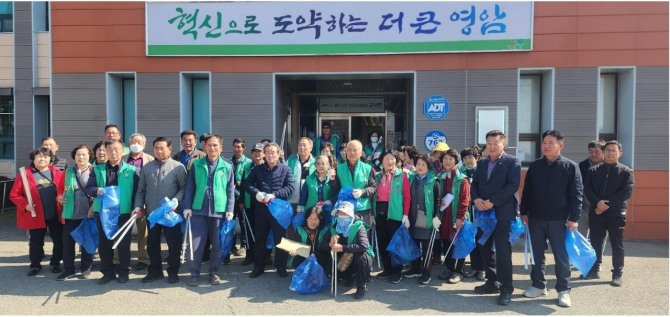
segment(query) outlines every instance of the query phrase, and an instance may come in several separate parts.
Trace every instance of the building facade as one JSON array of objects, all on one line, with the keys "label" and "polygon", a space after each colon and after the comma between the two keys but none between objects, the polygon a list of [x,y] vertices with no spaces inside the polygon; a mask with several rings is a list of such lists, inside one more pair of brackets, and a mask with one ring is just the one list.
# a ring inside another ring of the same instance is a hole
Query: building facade
[{"label": "building facade", "polygon": [[[13,130],[14,153],[2,152],[10,173],[28,163],[26,154],[46,135],[54,135],[65,152],[80,143],[93,144],[103,138],[103,127],[109,122],[121,126],[124,140],[137,130],[151,139],[162,135],[176,140],[183,129],[222,134],[228,156],[233,138],[242,137],[251,145],[264,138],[285,141],[285,151],[293,153],[300,136],[319,136],[322,122],[329,122],[342,139],[360,139],[365,144],[370,132],[379,132],[387,146],[410,144],[427,151],[436,140],[443,140],[456,149],[483,143],[483,134],[491,128],[502,128],[508,136],[508,151],[528,163],[540,156],[540,133],[553,127],[567,135],[564,156],[579,162],[587,157],[587,142],[596,139],[619,139],[624,145],[623,163],[635,168],[636,186],[628,216],[627,239],[668,239],[668,2],[542,2],[519,4],[520,9],[487,3],[395,3],[392,9],[370,3],[331,3],[324,9],[316,3],[300,3],[301,8],[280,3],[260,4],[274,7],[264,10],[257,2],[147,4],[143,2],[56,2],[47,7],[47,32],[41,32],[27,26],[35,24],[40,7],[30,3],[13,3],[13,33],[0,33],[0,59],[14,64],[0,63],[0,95],[13,96],[13,119]],[[332,34],[361,31],[362,16],[369,12],[389,15],[379,25],[379,31],[426,33],[432,28],[452,28],[456,34],[485,33],[484,25],[517,13],[527,18],[528,26],[506,25],[508,34],[517,28],[530,32],[528,39],[500,48],[483,41],[454,41],[438,47],[408,37],[395,40],[380,39],[377,44],[318,44],[336,37]],[[209,39],[235,39],[234,31],[253,39],[254,32],[286,33],[275,44],[202,46]],[[264,28],[262,14],[231,21],[217,12],[275,11],[272,28]],[[469,9],[443,16],[427,14],[430,8],[451,5]],[[299,32],[309,32],[311,43]],[[422,13],[410,15],[417,6]],[[39,48],[46,44],[48,54]]]}]

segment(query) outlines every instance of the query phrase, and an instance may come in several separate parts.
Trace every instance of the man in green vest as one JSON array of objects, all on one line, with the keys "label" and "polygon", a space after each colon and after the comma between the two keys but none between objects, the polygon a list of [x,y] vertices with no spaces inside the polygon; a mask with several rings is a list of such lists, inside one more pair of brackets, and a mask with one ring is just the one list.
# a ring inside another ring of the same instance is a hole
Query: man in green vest
[{"label": "man in green vest", "polygon": [[[349,187],[353,188],[353,194],[358,200],[355,212],[359,214],[363,217],[364,222],[370,225],[374,225],[375,221],[370,214],[371,206],[370,199],[375,193],[377,188],[374,171],[370,165],[360,160],[363,153],[363,148],[361,142],[357,140],[352,140],[347,144],[346,155],[347,159],[345,163],[339,164],[336,169],[336,182],[340,189]],[[337,197],[339,190],[331,190],[333,196]]]},{"label": "man in green vest", "polygon": [[315,138],[312,153],[313,156],[318,156],[321,145],[322,144],[327,142],[333,145],[333,147],[336,153],[333,153],[336,157],[338,161],[341,161],[342,159],[339,149],[340,138],[336,135],[332,135],[332,127],[330,122],[322,122],[321,129],[322,129],[322,133],[321,137]]},{"label": "man in green vest", "polygon": [[[122,141],[113,139],[104,142],[108,159],[107,163],[95,166],[86,186],[87,193],[92,197],[96,197],[92,207],[94,212],[99,213],[101,209],[101,197],[104,192],[103,187],[118,186],[120,190],[120,201],[118,223],[117,228],[126,223],[130,217],[138,182],[138,176],[135,172],[135,167],[122,161],[124,145]],[[103,276],[98,282],[99,285],[105,285],[118,277],[118,283],[126,283],[129,278],[131,234],[126,234],[117,247],[120,263],[115,267],[113,260],[114,251],[112,247],[115,242],[108,239],[104,232],[99,215],[98,218],[99,243],[98,247],[100,259],[100,269]],[[137,215],[141,216],[140,210]]]},{"label": "man in green vest", "polygon": [[[244,139],[240,138],[233,139],[232,147],[233,155],[230,159],[233,165],[235,186],[235,202],[234,213],[243,232],[246,233],[244,218],[241,213],[245,208],[245,197],[248,198],[241,186],[242,177],[246,168],[252,163],[252,160],[244,155],[244,151],[246,147]],[[248,242],[249,237],[244,233],[240,238],[240,247],[248,249]],[[240,255],[234,239],[233,242],[233,247],[231,253],[237,256]],[[230,264],[230,255],[224,260],[224,264]]]},{"label": "man in green vest", "polygon": [[[287,160],[287,165],[291,170],[293,181],[295,187],[288,201],[296,208],[300,200],[301,190],[306,178],[315,171],[315,160],[311,153],[313,145],[312,140],[306,137],[299,138],[297,153],[290,156]],[[303,211],[301,208],[299,212]]]}]

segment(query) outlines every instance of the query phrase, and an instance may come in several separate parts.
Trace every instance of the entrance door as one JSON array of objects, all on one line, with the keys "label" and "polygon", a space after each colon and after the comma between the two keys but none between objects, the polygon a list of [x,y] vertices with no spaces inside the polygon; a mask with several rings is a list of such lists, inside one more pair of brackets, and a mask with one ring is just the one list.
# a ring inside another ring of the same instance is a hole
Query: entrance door
[{"label": "entrance door", "polygon": [[369,142],[368,138],[369,134],[376,130],[383,138],[381,142],[385,142],[386,136],[386,115],[378,113],[339,114],[327,113],[320,113],[317,122],[319,132],[323,122],[329,122],[332,128],[331,134],[339,136],[341,141],[348,141],[354,139],[360,140],[364,145]]}]

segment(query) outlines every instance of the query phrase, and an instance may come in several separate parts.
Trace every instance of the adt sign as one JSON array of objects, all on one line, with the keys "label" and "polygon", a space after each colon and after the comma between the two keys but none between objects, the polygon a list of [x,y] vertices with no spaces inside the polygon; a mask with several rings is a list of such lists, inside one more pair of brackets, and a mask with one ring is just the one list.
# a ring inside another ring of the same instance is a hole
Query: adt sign
[{"label": "adt sign", "polygon": [[447,99],[442,96],[438,95],[433,95],[429,97],[424,101],[424,112],[425,116],[431,120],[440,120],[444,118],[448,114],[449,108],[449,103]]},{"label": "adt sign", "polygon": [[433,130],[433,131],[428,132],[424,139],[424,144],[426,148],[429,152],[432,151],[435,146],[439,143],[447,143],[447,136],[442,132],[437,130]]}]

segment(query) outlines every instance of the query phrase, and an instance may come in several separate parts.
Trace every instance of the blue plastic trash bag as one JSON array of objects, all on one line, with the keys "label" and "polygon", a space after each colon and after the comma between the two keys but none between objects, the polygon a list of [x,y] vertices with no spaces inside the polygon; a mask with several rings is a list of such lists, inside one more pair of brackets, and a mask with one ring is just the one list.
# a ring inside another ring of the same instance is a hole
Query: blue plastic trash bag
[{"label": "blue plastic trash bag", "polygon": [[293,209],[290,203],[286,201],[281,199],[275,198],[270,201],[267,205],[269,210],[272,215],[284,229],[288,228],[289,224],[291,224],[291,219],[293,215]]},{"label": "blue plastic trash bag", "polygon": [[275,247],[274,236],[272,231],[270,230],[268,233],[268,237],[266,241],[266,249],[272,249]]},{"label": "blue plastic trash bag", "polygon": [[571,231],[566,229],[565,245],[569,258],[570,263],[577,268],[581,272],[583,276],[587,275],[596,261],[596,254],[589,241],[585,238],[576,230]]},{"label": "blue plastic trash bag", "polygon": [[99,240],[98,230],[95,218],[84,218],[81,222],[79,226],[73,230],[70,234],[76,243],[80,244],[85,249],[88,254],[94,254],[98,246]]},{"label": "blue plastic trash bag", "polygon": [[303,224],[305,220],[305,212],[303,211],[304,212],[300,212],[295,215],[292,220],[292,225],[295,229],[296,228],[299,226],[303,225]]},{"label": "blue plastic trash bag", "polygon": [[509,242],[513,245],[514,245],[519,241],[522,234],[526,231],[526,227],[520,217],[516,217],[516,219],[512,221],[510,221],[510,233]]},{"label": "blue plastic trash bag", "polygon": [[319,264],[315,256],[311,255],[305,260],[295,270],[292,276],[291,283],[289,289],[303,295],[308,294],[313,294],[321,292],[324,289],[330,286],[330,280],[324,270]]},{"label": "blue plastic trash bag", "polygon": [[223,259],[230,254],[232,248],[234,243],[234,239],[235,228],[238,221],[233,219],[229,221],[224,221],[224,222],[220,231],[220,237],[221,258]]},{"label": "blue plastic trash bag", "polygon": [[167,227],[173,227],[183,221],[183,218],[172,210],[179,205],[176,197],[169,201],[167,197],[164,197],[164,199],[160,206],[150,213],[146,220],[150,222],[149,223],[150,229],[154,227],[156,223],[160,224]]},{"label": "blue plastic trash bag", "polygon": [[110,239],[117,232],[120,203],[119,196],[120,198],[120,188],[117,186],[109,186],[103,188],[103,195],[99,197],[101,204],[100,216],[103,230],[107,238]]},{"label": "blue plastic trash bag", "polygon": [[477,228],[469,221],[465,221],[463,227],[459,230],[454,242],[453,246],[452,259],[463,259],[469,255],[476,246],[475,237],[477,232]]},{"label": "blue plastic trash bag", "polygon": [[358,210],[364,207],[363,203],[358,199],[353,196],[353,188],[351,187],[343,187],[338,194],[338,201],[334,207],[335,208],[339,207],[338,206],[340,201],[347,201],[351,202],[354,206],[355,210]]},{"label": "blue plastic trash bag", "polygon": [[417,245],[411,237],[408,230],[404,226],[400,226],[393,236],[386,250],[391,253],[392,266],[395,267],[409,263],[421,256],[421,252]]},{"label": "blue plastic trash bag", "polygon": [[475,214],[473,224],[478,228],[482,229],[483,233],[482,237],[477,241],[480,245],[484,245],[489,238],[492,234],[496,226],[497,222],[494,209],[484,211],[480,211],[474,206]]}]

